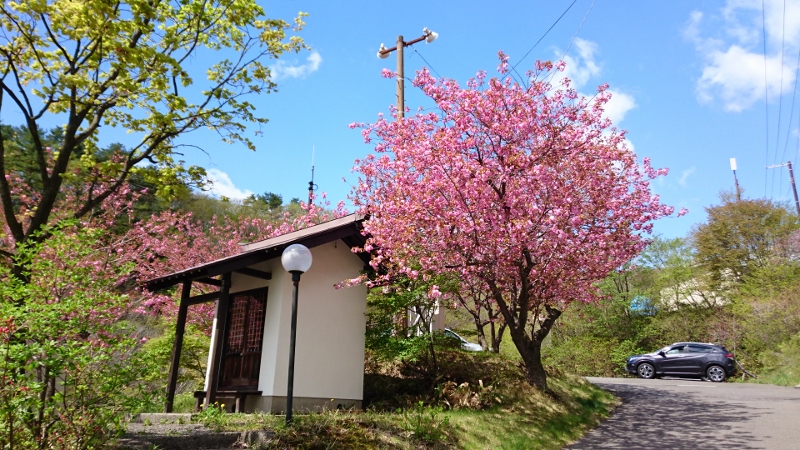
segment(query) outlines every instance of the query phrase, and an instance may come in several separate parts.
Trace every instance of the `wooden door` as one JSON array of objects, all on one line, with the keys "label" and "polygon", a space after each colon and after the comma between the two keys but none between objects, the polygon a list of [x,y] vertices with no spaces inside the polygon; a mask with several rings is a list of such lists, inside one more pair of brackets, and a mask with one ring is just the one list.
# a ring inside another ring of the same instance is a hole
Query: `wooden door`
[{"label": "wooden door", "polygon": [[259,375],[262,348],[267,297],[267,288],[263,288],[232,295],[229,305],[227,331],[223,348],[221,376],[218,389],[225,389],[244,390],[257,388]]}]

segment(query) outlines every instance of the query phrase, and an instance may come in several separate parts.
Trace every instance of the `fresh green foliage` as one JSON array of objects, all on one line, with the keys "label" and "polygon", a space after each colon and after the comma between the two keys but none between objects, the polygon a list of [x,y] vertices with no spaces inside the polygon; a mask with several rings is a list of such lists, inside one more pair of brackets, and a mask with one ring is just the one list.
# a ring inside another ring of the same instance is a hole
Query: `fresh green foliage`
[{"label": "fresh green foliage", "polygon": [[[268,119],[259,115],[249,97],[274,92],[277,86],[269,64],[283,54],[307,48],[300,37],[287,35],[303,28],[303,12],[291,22],[266,17],[264,9],[254,0],[211,1],[197,0],[154,2],[147,0],[108,2],[101,0],[64,0],[56,1],[7,1],[0,4],[0,53],[3,63],[0,104],[5,117],[19,115],[30,137],[24,148],[33,164],[21,180],[7,160],[14,160],[14,150],[5,146],[10,137],[0,127],[0,201],[4,221],[16,246],[24,243],[46,226],[66,217],[83,218],[121,189],[132,174],[140,175],[143,182],[151,184],[160,198],[171,198],[183,181],[202,182],[206,171],[176,159],[181,136],[201,128],[215,131],[225,143],[237,142],[255,151],[255,144],[246,136],[249,127],[262,127]],[[97,147],[102,127],[124,127],[131,136],[119,158],[103,158]],[[60,200],[64,182],[84,182],[87,188],[66,206]],[[10,199],[25,190],[36,195],[32,205],[19,206]],[[50,123],[64,123],[55,140],[44,126]],[[54,214],[61,207],[64,214]],[[152,163],[147,169],[140,164]]]},{"label": "fresh green foliage", "polygon": [[778,243],[800,227],[796,216],[783,207],[765,199],[746,199],[738,201],[731,196],[722,194],[722,204],[706,208],[708,220],[693,231],[693,239],[696,250],[696,262],[709,273],[714,288],[723,289],[733,283],[740,283],[757,269],[766,267],[773,256]]},{"label": "fresh green foliage", "polygon": [[[442,333],[430,333],[430,327],[436,307],[436,300],[427,295],[436,283],[431,280],[412,280],[403,276],[390,286],[370,290],[368,297],[367,326],[365,341],[366,349],[373,351],[376,358],[388,361],[397,360],[412,362],[422,362],[428,372],[434,373],[437,369],[436,354],[436,345],[445,346],[453,343],[443,338]],[[408,326],[409,315],[417,322]]]},{"label": "fresh green foliage", "polygon": [[228,415],[225,409],[225,404],[223,403],[214,402],[206,407],[199,413],[194,416],[193,419],[212,429],[219,431],[223,429],[228,421],[227,418]]},{"label": "fresh green foliage", "polygon": [[757,381],[761,382],[785,386],[800,386],[800,333],[797,333],[790,339],[778,345],[777,349],[762,352],[761,357],[761,362],[763,366],[764,375]]},{"label": "fresh green foliage", "polygon": [[[105,442],[124,430],[125,414],[135,412],[149,401],[151,394],[141,380],[152,366],[137,350],[140,341],[120,319],[129,308],[127,296],[116,291],[111,281],[129,268],[106,264],[94,246],[98,239],[97,231],[92,229],[74,230],[49,230],[51,237],[46,244],[21,246],[15,262],[25,270],[27,282],[11,275],[8,268],[0,265],[0,317],[4,318],[0,331],[0,448],[19,449],[69,448],[74,449],[102,448]],[[105,271],[109,272],[105,278],[96,276]]]},{"label": "fresh green foliage", "polygon": [[[189,323],[186,328],[183,340],[176,390],[176,402],[181,404],[174,405],[174,412],[190,412],[194,407],[193,391],[202,390],[205,377],[210,337],[195,324]],[[165,388],[168,382],[168,372],[172,354],[175,335],[174,318],[149,318],[150,321],[158,322],[161,326],[148,331],[153,334],[160,333],[146,342],[141,348],[142,357],[160,369],[147,372],[142,381],[146,382],[152,391],[158,393],[153,403],[147,406],[147,412],[163,412]]]}]

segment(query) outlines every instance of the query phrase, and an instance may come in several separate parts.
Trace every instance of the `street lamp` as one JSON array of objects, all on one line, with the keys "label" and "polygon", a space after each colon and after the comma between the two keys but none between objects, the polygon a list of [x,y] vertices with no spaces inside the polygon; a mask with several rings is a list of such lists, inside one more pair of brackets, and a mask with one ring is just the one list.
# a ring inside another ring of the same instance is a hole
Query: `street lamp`
[{"label": "street lamp", "polygon": [[388,48],[382,43],[377,54],[379,58],[383,59],[387,58],[392,51],[397,51],[397,101],[398,117],[403,119],[404,115],[404,47],[410,46],[423,40],[427,43],[431,43],[438,37],[437,33],[432,31],[424,27],[422,36],[405,43],[402,35],[398,36],[396,46],[392,48]]},{"label": "street lamp", "polygon": [[312,261],[312,255],[308,248],[300,244],[292,244],[283,251],[281,258],[282,265],[286,271],[292,274],[292,280],[294,285],[293,296],[291,326],[289,358],[287,398],[286,425],[291,425],[292,419],[293,387],[296,335],[297,313],[299,283],[301,275],[311,267]]}]

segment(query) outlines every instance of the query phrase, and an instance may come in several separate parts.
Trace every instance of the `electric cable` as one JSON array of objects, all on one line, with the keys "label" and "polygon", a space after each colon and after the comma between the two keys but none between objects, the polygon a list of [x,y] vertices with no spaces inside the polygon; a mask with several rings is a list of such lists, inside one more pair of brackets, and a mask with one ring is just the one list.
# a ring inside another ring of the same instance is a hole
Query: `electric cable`
[{"label": "electric cable", "polygon": [[411,47],[414,51],[436,75],[439,79],[443,78],[441,76],[431,64],[426,60],[422,54],[417,51],[416,47]]},{"label": "electric cable", "polygon": [[[518,76],[520,74],[516,71],[516,67],[526,58],[547,35],[559,22],[566,14],[578,0],[573,0],[569,6],[548,29],[536,42],[516,64],[512,66],[512,71],[516,72]],[[505,79],[508,75],[507,73],[501,80]]]},{"label": "electric cable", "polygon": [[768,156],[769,150],[769,110],[768,89],[767,66],[767,46],[765,18],[765,0],[762,0],[762,27],[763,45],[764,67],[765,95],[765,126],[766,130],[765,135],[766,139],[765,152],[765,188],[764,194],[767,198],[768,173],[769,175],[768,169],[766,167],[769,166],[769,160]]},{"label": "electric cable", "polygon": [[791,136],[791,125],[794,115],[794,110],[797,91],[798,83],[798,76],[800,76],[800,51],[799,49],[796,68],[795,81],[791,105],[790,112],[790,116],[788,120],[788,124],[785,144],[781,157],[782,162],[785,159],[789,141]]},{"label": "electric cable", "polygon": [[777,162],[779,145],[782,110],[782,106],[783,70],[784,64],[785,42],[785,0],[784,1],[784,6],[782,27],[781,50],[780,76],[779,93],[779,103],[778,118],[776,138],[776,152],[774,157],[774,161]]},{"label": "electric cable", "polygon": [[[782,93],[783,85],[783,75],[785,47],[785,24],[786,4],[786,0],[784,0],[783,3],[782,27],[780,67],[780,81],[778,95],[779,102],[778,113],[778,120],[776,130],[776,148],[773,162],[778,163],[779,144],[781,131],[780,129],[782,120],[782,101],[783,97]],[[778,192],[782,191],[782,172],[780,174]]]},{"label": "electric cable", "polygon": [[[596,1],[597,0],[593,0],[578,28],[573,36],[571,41],[567,48],[563,54],[560,60],[563,61],[567,55],[584,24]],[[548,82],[549,83],[555,75],[556,71],[552,71],[550,76]]]},{"label": "electric cable", "polygon": [[588,10],[575,33],[572,38],[569,45],[561,58],[562,62],[564,59],[574,43],[574,42],[583,26],[596,1],[597,0],[593,0]]}]

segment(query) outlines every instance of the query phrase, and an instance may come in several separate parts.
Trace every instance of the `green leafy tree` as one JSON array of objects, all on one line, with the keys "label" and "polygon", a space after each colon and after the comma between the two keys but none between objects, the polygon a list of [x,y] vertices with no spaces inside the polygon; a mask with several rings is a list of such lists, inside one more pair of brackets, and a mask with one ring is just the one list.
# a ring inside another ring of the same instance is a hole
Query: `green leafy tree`
[{"label": "green leafy tree", "polygon": [[442,333],[431,333],[431,327],[437,306],[438,287],[436,283],[442,281],[433,279],[423,280],[400,276],[395,278],[391,284],[382,287],[371,289],[368,298],[367,326],[365,339],[367,348],[372,351],[378,360],[400,360],[404,362],[410,370],[422,371],[424,376],[435,377],[439,368],[437,360],[436,348],[437,344],[455,344],[443,338]]},{"label": "green leafy tree", "polygon": [[580,304],[566,312],[560,325],[554,329],[549,346],[542,350],[547,363],[584,376],[617,376],[625,374],[624,366],[625,360],[630,355],[644,352],[649,344],[646,329],[652,320],[654,311],[640,307],[642,302],[648,302],[646,294],[651,282],[652,271],[644,266],[634,266],[628,265],[623,270],[615,271],[598,284],[605,300],[594,303]]},{"label": "green leafy tree", "polygon": [[283,199],[281,195],[270,192],[266,192],[263,194],[252,194],[244,200],[244,204],[249,206],[253,206],[258,205],[273,210],[277,209],[281,207],[283,203]]},{"label": "green leafy tree", "polygon": [[[32,155],[28,174],[39,187],[33,207],[19,208],[12,199],[23,188],[10,173],[6,135],[0,135],[0,198],[3,220],[16,246],[43,234],[37,232],[51,222],[65,181],[76,173],[93,174],[86,182],[89,187],[68,206],[71,217],[82,218],[124,186],[131,174],[141,171],[166,195],[176,178],[202,179],[204,172],[200,167],[186,166],[175,158],[180,136],[203,127],[217,132],[225,142],[240,142],[254,150],[254,145],[245,135],[248,125],[262,126],[268,119],[258,116],[248,96],[273,92],[277,88],[267,63],[285,52],[302,50],[305,46],[301,39],[286,32],[302,28],[302,13],[291,23],[265,17],[263,8],[254,0],[190,0],[172,1],[128,0],[111,2],[98,0],[8,1],[0,5],[0,94],[0,109],[5,115],[20,114],[31,139],[24,149]],[[125,127],[132,136],[119,158],[98,158],[97,144],[101,127]],[[63,122],[57,143],[51,144],[45,123]],[[196,83],[189,71],[206,73],[206,79]],[[148,161],[158,170],[144,171],[136,165]],[[192,66],[191,61],[210,61],[202,67]]]},{"label": "green leafy tree", "polygon": [[708,215],[707,222],[698,226],[692,232],[696,262],[708,272],[713,287],[720,289],[731,283],[741,283],[756,270],[767,266],[779,244],[791,235],[800,226],[797,216],[780,205],[766,199],[749,199],[738,201],[731,194],[722,193],[721,204],[705,208]]},{"label": "green leafy tree", "polygon": [[127,265],[116,265],[108,259],[108,252],[96,248],[101,232],[95,229],[52,230],[46,244],[26,244],[18,247],[17,264],[25,270],[28,282],[11,275],[9,268],[0,266],[0,378],[0,449],[98,448],[125,429],[124,417],[149,402],[152,395],[142,380],[154,367],[136,351],[141,343],[134,332],[119,319],[131,308],[128,297],[115,290],[114,279],[130,269]]}]

